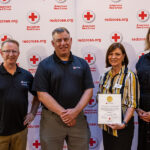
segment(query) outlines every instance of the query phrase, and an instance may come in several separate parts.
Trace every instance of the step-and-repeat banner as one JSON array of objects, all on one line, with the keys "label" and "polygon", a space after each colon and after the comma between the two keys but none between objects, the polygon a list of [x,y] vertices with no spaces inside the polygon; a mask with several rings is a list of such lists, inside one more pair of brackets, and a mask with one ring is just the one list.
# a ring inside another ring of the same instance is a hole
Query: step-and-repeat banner
[{"label": "step-and-repeat banner", "polygon": [[[91,136],[89,145],[91,150],[103,150],[101,130],[98,126],[97,121],[97,112],[96,93],[98,89],[98,80],[100,75],[106,71],[105,64],[105,56],[108,46],[114,42],[120,42],[125,46],[130,63],[129,64],[129,68],[135,71],[135,65],[140,55],[144,54],[144,42],[147,31],[150,26],[150,10],[149,12],[150,0],[144,0],[105,0],[31,0],[0,0],[0,43],[8,38],[12,38],[18,40],[20,44],[20,51],[21,53],[18,60],[18,65],[30,71],[34,76],[38,65],[41,60],[53,53],[53,48],[51,44],[52,37],[51,32],[57,27],[64,26],[69,30],[73,39],[72,53],[83,58],[87,61],[90,67],[95,85],[94,94],[88,105],[84,110],[85,114],[87,117],[91,132]],[[41,108],[40,106],[38,112],[34,120],[29,127],[27,150],[41,150],[39,134],[39,125],[41,112]],[[137,130],[138,126],[137,117],[135,117],[135,135],[133,141],[132,150],[136,150],[137,144]],[[64,150],[68,150],[65,142],[64,144]],[[29,93],[30,105],[32,97]],[[0,62],[2,62],[2,58],[0,58]]]}]

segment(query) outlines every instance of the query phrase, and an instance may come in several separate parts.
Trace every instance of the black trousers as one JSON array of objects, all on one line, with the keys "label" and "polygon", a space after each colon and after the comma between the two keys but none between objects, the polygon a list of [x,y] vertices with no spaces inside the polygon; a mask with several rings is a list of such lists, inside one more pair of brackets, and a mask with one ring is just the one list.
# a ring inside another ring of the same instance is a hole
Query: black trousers
[{"label": "black trousers", "polygon": [[134,131],[134,118],[132,118],[129,122],[127,127],[121,130],[118,130],[118,137],[116,137],[110,134],[103,130],[103,138],[104,150],[131,150],[132,142]]},{"label": "black trousers", "polygon": [[139,125],[138,140],[138,150],[150,150],[150,123],[148,123],[140,119],[139,120]]}]

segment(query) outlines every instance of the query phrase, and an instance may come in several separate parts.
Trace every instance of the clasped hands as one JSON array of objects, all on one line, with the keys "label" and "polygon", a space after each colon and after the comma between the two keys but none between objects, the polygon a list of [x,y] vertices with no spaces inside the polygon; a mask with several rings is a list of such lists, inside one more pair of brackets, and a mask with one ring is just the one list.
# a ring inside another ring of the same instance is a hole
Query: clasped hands
[{"label": "clasped hands", "polygon": [[63,111],[60,115],[60,117],[64,123],[68,126],[70,126],[70,127],[75,125],[76,123],[76,118],[78,114],[77,113],[75,109],[73,108],[71,109],[67,109]]}]

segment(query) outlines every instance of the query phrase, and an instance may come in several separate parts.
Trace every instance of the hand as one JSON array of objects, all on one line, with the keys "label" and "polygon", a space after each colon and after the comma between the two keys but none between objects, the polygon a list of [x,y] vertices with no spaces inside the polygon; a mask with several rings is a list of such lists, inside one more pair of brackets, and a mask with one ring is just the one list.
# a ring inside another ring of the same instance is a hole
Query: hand
[{"label": "hand", "polygon": [[65,112],[64,110],[60,116],[63,122],[67,124],[72,122],[77,116],[77,113],[75,109],[74,108],[72,109],[66,109]]},{"label": "hand", "polygon": [[70,123],[66,124],[70,127],[71,127],[75,126],[76,122],[76,119],[72,120]]},{"label": "hand", "polygon": [[35,116],[31,113],[28,113],[25,118],[24,123],[24,125],[28,125],[33,121]]},{"label": "hand", "polygon": [[125,124],[108,124],[106,125],[114,130],[123,129],[125,128]]},{"label": "hand", "polygon": [[147,122],[150,122],[150,112],[147,112],[139,108],[138,110],[137,108],[137,112],[140,118],[141,119]]},{"label": "hand", "polygon": [[138,107],[137,112],[140,118],[143,117],[143,114],[146,113],[145,111],[139,108]]},{"label": "hand", "polygon": [[150,122],[150,112],[145,112],[141,118],[143,120],[146,122]]}]

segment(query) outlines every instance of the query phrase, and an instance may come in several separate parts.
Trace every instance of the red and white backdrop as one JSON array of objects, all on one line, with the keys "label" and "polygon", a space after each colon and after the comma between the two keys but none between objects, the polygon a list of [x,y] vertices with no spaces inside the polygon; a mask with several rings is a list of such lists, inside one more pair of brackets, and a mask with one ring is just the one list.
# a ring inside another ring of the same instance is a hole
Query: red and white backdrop
[{"label": "red and white backdrop", "polygon": [[[89,126],[91,131],[91,137],[89,145],[91,150],[103,150],[101,131],[97,124],[97,111],[96,94],[98,87],[98,79],[100,75],[106,71],[105,66],[105,55],[109,45],[114,42],[121,42],[125,47],[130,61],[129,68],[135,71],[135,65],[139,55],[143,54],[144,46],[144,42],[147,31],[150,26],[150,13],[149,9],[150,1],[146,0],[107,0],[31,0],[0,0],[0,43],[8,38],[12,38],[18,40],[20,44],[20,51],[21,53],[18,61],[18,65],[28,70],[34,75],[39,62],[46,57],[53,53],[53,48],[51,44],[51,33],[54,28],[62,26],[68,28],[73,38],[72,53],[85,59],[89,64],[92,74],[95,86],[94,91],[94,95],[85,109],[85,113],[88,119]],[[39,124],[41,111],[40,107],[35,119],[29,127],[27,150],[41,150],[39,134]],[[136,118],[135,121],[135,134],[132,147],[132,150],[136,150],[137,144],[137,131],[138,123]],[[64,150],[68,150],[66,144],[64,144]],[[30,102],[33,96],[29,95]],[[1,57],[0,60],[2,62]]]}]

